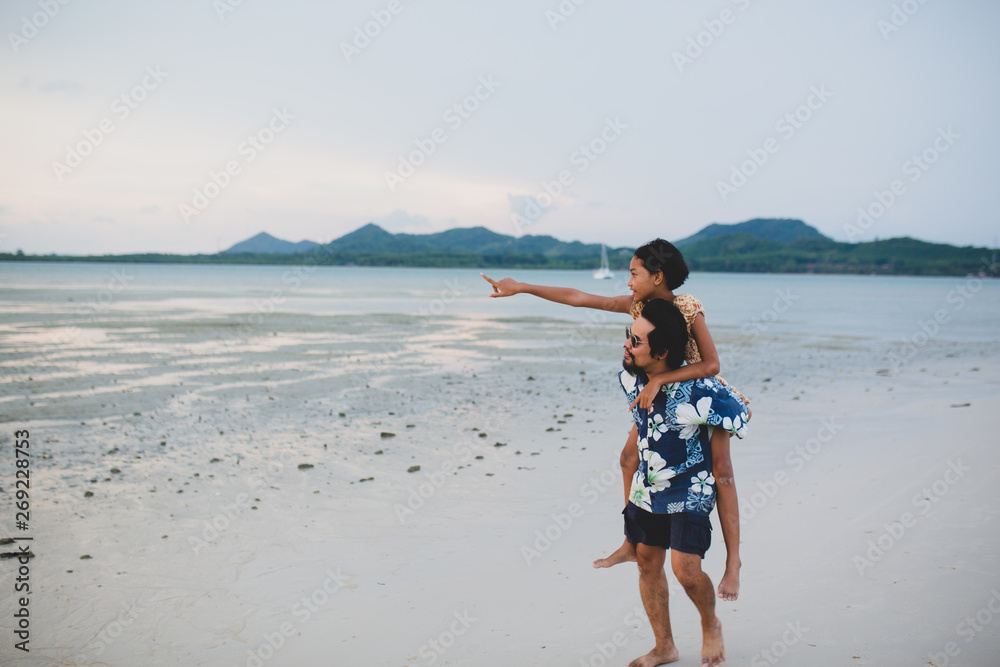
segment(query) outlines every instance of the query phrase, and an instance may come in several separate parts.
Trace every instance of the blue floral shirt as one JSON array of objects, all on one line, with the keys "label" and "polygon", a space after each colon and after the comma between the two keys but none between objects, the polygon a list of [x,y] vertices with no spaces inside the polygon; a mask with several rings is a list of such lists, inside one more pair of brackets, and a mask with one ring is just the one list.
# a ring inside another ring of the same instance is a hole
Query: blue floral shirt
[{"label": "blue floral shirt", "polygon": [[[648,412],[636,405],[631,412],[637,427],[640,462],[632,482],[629,500],[640,508],[656,514],[686,512],[708,516],[715,503],[716,493],[711,461],[710,434],[713,427],[721,427],[740,438],[746,434],[747,410],[743,402],[725,385],[712,377],[666,385],[661,389]],[[633,376],[624,370],[620,370],[619,380],[629,402],[633,402],[646,383],[645,375]]]}]

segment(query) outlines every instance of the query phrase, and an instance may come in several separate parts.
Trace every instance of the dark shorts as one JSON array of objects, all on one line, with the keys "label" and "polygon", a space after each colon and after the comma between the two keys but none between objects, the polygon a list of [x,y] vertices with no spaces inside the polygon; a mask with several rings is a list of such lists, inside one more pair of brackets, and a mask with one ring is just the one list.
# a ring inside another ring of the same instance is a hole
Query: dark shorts
[{"label": "dark shorts", "polygon": [[626,538],[629,543],[639,543],[697,555],[703,558],[711,543],[711,523],[709,517],[686,512],[667,514],[655,514],[644,510],[629,502],[623,512]]}]

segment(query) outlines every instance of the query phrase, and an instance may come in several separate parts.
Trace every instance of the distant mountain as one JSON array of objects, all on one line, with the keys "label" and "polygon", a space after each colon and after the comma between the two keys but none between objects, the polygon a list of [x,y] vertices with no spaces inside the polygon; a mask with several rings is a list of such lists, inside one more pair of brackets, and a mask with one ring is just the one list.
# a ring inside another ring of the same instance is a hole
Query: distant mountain
[{"label": "distant mountain", "polygon": [[[500,234],[483,227],[459,228],[431,234],[392,234],[374,224],[369,223],[358,230],[333,241],[327,246],[337,262],[364,265],[449,266],[485,267],[490,266],[510,266],[573,269],[594,269],[600,265],[601,245],[561,241],[550,236],[527,236],[517,237]],[[627,267],[633,248],[607,249],[611,266],[620,270]]]},{"label": "distant mountain", "polygon": [[[490,257],[534,256],[536,265],[542,258],[580,263],[580,269],[599,264],[600,244],[586,244],[579,242],[566,242],[547,235],[527,235],[516,237],[498,233],[484,227],[458,228],[431,234],[394,234],[373,223],[367,224],[329,243],[326,247],[337,256],[356,255],[385,258],[390,256],[421,255],[455,257],[465,255]],[[695,245],[703,241],[738,234],[784,243],[805,239],[828,239],[814,228],[799,220],[756,219],[736,224],[711,224],[695,234],[675,243],[682,248]],[[295,244],[261,233],[228,249],[223,253],[280,254],[305,253],[320,245],[308,240]],[[634,248],[607,249],[612,267],[626,268]]]},{"label": "distant mountain", "polygon": [[[171,255],[151,254],[108,256],[34,256],[0,253],[1,261],[115,261],[193,263],[286,264],[303,262],[306,254],[318,264],[331,265],[497,268],[596,269],[600,262],[601,245],[562,241],[550,236],[507,236],[482,227],[452,229],[432,234],[393,234],[371,222],[323,246],[310,241],[292,243],[261,233],[216,255]],[[800,273],[846,273],[916,275],[997,275],[994,250],[929,243],[905,237],[865,243],[839,243],[827,237],[799,219],[756,219],[736,224],[713,224],[678,242],[692,271]],[[607,248],[612,271],[626,271],[635,248]]]},{"label": "distant mountain", "polygon": [[276,238],[265,232],[262,232],[251,238],[236,244],[226,250],[222,251],[222,254],[251,253],[258,254],[292,254],[305,253],[321,244],[306,240],[297,243],[293,243]]},{"label": "distant mountain", "polygon": [[703,241],[733,234],[743,234],[780,243],[789,243],[802,239],[829,239],[813,227],[798,219],[753,219],[745,222],[732,224],[710,224],[695,234],[674,243],[677,247],[683,249]]},{"label": "distant mountain", "polygon": [[393,234],[372,223],[368,223],[362,227],[339,238],[327,244],[327,248],[334,253],[343,254],[360,254],[405,255],[426,252],[429,248],[426,243],[422,242],[419,236],[399,234]]},{"label": "distant mountain", "polygon": [[[594,269],[600,266],[601,245],[562,241],[550,236],[527,236],[517,237],[500,234],[484,227],[458,228],[431,234],[393,234],[373,223],[369,223],[325,245],[324,256],[336,264],[428,266],[525,266],[568,269]],[[291,244],[263,233],[223,252],[228,255],[243,253],[248,260],[262,255],[306,253],[323,246],[310,242]],[[627,267],[634,248],[610,248],[608,252],[610,267],[621,270]]]},{"label": "distant mountain", "polygon": [[420,239],[429,246],[443,250],[466,250],[472,252],[500,252],[509,246],[513,238],[493,231],[481,226],[470,228],[458,228],[436,233],[424,235],[406,235],[410,238]]},{"label": "distant mountain", "polygon": [[963,247],[930,243],[906,237],[860,243],[840,243],[827,238],[801,238],[788,244],[744,234],[730,234],[702,241],[684,248],[683,252],[689,268],[694,271],[797,273],[833,273],[915,275],[943,275],[996,274],[996,267],[991,260],[991,251],[985,248]]}]

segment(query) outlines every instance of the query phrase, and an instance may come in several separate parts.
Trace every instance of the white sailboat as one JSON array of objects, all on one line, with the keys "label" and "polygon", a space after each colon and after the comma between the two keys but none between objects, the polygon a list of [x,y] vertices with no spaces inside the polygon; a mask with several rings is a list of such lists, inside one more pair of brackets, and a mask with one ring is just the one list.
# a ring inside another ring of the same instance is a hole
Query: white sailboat
[{"label": "white sailboat", "polygon": [[601,256],[601,266],[599,270],[594,272],[593,277],[596,279],[613,279],[613,274],[610,270],[605,246],[602,243]]}]

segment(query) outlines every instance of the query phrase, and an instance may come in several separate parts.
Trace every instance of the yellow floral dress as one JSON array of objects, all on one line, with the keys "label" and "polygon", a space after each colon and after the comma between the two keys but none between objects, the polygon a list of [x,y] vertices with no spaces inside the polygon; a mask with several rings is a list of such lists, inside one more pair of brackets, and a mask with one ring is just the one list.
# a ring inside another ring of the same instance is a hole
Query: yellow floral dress
[{"label": "yellow floral dress", "polygon": [[[685,361],[689,364],[701,362],[702,358],[696,342],[691,332],[691,326],[695,318],[699,314],[705,315],[704,307],[697,298],[689,294],[680,294],[675,296],[672,303],[679,309],[685,319],[688,335],[687,345],[685,351]],[[645,302],[633,301],[629,314],[636,320],[641,314]],[[749,400],[734,387],[730,386],[719,374],[715,378],[728,387],[742,400],[745,405],[749,405]]]}]

